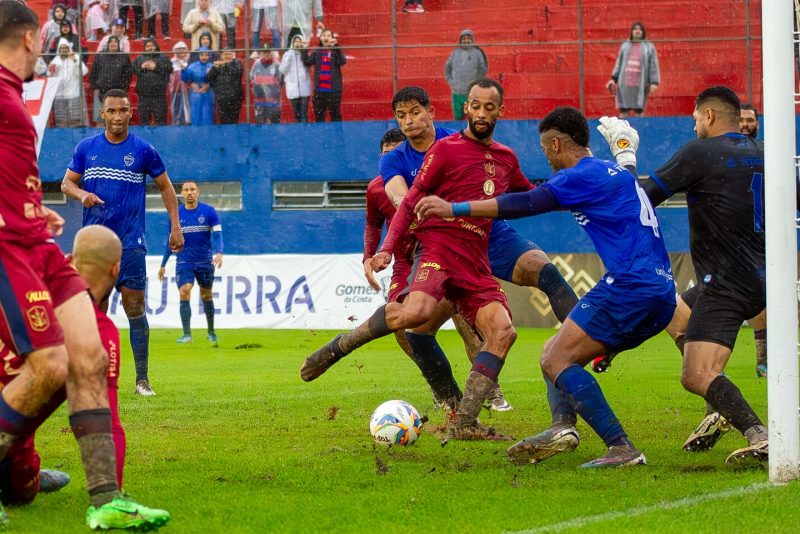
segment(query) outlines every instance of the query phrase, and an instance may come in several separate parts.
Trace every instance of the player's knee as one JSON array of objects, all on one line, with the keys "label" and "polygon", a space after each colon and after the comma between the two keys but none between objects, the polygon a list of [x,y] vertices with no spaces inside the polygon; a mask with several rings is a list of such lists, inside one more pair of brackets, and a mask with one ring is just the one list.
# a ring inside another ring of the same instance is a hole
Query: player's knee
[{"label": "player's knee", "polygon": [[681,375],[681,385],[688,391],[702,396],[705,392],[703,387],[702,389],[702,372],[689,366],[684,366]]},{"label": "player's knee", "polygon": [[403,309],[403,321],[406,329],[411,329],[419,327],[432,319],[435,308],[435,305],[432,305],[427,302],[419,302],[415,303],[404,304]]},{"label": "player's knee", "polygon": [[69,369],[69,364],[68,353],[63,345],[56,347],[51,347],[38,352],[35,359],[29,357],[30,366],[34,373],[38,382],[48,384],[47,388],[54,391],[62,386],[67,380]]},{"label": "player's knee", "polygon": [[535,287],[538,285],[539,274],[543,267],[551,262],[546,254],[540,250],[529,250],[519,258],[515,266],[512,278],[512,282],[517,285]]},{"label": "player's knee", "polygon": [[87,341],[76,348],[70,355],[70,372],[78,376],[85,378],[90,378],[100,376],[105,376],[108,366],[108,355],[103,347],[101,343]]}]

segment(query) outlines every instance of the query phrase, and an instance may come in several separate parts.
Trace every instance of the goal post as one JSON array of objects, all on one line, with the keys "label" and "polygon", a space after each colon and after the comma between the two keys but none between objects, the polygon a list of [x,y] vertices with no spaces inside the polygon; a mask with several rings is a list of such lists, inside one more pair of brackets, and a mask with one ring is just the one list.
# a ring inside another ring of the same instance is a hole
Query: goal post
[{"label": "goal post", "polygon": [[795,101],[795,59],[794,55],[796,36],[793,27],[797,0],[762,0],[764,121],[765,127],[765,202],[768,344],[768,423],[770,448],[769,463],[769,480],[776,485],[800,478],[800,420],[797,413],[800,406],[798,372],[798,324],[796,206]]}]

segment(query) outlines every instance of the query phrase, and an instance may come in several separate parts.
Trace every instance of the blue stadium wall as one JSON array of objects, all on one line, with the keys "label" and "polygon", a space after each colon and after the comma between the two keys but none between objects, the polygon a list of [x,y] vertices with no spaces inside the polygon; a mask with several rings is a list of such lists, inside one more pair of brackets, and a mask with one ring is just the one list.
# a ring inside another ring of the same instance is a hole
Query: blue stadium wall
[{"label": "blue stadium wall", "polygon": [[[364,221],[364,210],[318,210],[300,211],[272,210],[272,190],[274,181],[369,180],[377,174],[378,141],[385,130],[395,125],[393,121],[313,124],[294,124],[267,126],[243,125],[200,127],[135,127],[132,131],[150,141],[161,154],[173,183],[186,180],[207,181],[241,181],[243,210],[221,212],[227,254],[292,253],[361,253]],[[639,170],[641,174],[653,172],[682,144],[693,137],[693,123],[689,117],[660,117],[631,120],[640,133]],[[581,253],[594,252],[591,243],[568,213],[555,213],[511,222],[515,228],[547,251],[563,253]],[[518,155],[524,172],[531,179],[547,178],[550,169],[538,145],[538,121],[500,121],[495,139],[512,147]],[[43,181],[60,181],[76,144],[84,137],[101,131],[86,129],[50,129],[45,133],[40,162]],[[659,208],[658,212],[666,242],[671,252],[688,252],[688,224],[686,208]],[[150,254],[161,254],[168,228],[165,213],[147,213],[147,243]],[[73,237],[80,225],[81,205],[70,200],[67,205],[56,207],[68,223],[59,243],[68,251]],[[592,121],[592,151],[600,157],[610,158],[608,147],[594,128],[597,123]],[[461,123],[438,123],[457,129]]]}]

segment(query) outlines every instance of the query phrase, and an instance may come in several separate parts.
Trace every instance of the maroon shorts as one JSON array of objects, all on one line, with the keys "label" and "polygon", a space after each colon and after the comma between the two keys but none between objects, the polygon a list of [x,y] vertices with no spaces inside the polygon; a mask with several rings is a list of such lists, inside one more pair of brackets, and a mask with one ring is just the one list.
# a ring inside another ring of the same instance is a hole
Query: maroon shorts
[{"label": "maroon shorts", "polygon": [[85,284],[74,269],[67,261],[59,247],[54,242],[46,242],[24,247],[14,243],[3,242],[0,248],[0,343],[5,344],[15,353],[24,356],[35,350],[63,344],[63,333],[56,319],[54,310],[73,296],[87,289]]},{"label": "maroon shorts", "polygon": [[433,244],[420,247],[413,266],[413,273],[408,292],[420,291],[433,297],[438,301],[445,298],[454,304],[457,312],[473,327],[479,309],[493,302],[502,304],[511,316],[505,295],[497,281],[491,274],[487,260],[481,261],[475,258],[465,258],[447,246]]},{"label": "maroon shorts", "polygon": [[390,302],[398,302],[402,300],[400,296],[408,286],[408,282],[412,267],[411,262],[406,259],[396,259],[393,265],[392,277],[390,283],[387,301]]}]

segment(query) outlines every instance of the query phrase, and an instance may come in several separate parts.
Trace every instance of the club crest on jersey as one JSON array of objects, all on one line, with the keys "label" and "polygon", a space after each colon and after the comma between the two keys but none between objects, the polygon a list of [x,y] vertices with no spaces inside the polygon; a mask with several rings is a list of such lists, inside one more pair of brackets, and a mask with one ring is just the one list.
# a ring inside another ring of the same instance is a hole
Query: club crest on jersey
[{"label": "club crest on jersey", "polygon": [[495,191],[495,185],[493,181],[491,180],[487,180],[484,182],[483,189],[484,193],[489,196],[493,195]]},{"label": "club crest on jersey", "polygon": [[47,330],[51,324],[46,309],[42,306],[34,306],[27,310],[26,315],[31,328],[33,331],[40,332]]},{"label": "club crest on jersey", "polygon": [[201,215],[198,219],[198,223],[201,224],[203,224],[205,221],[205,217]]},{"label": "club crest on jersey", "polygon": [[487,176],[492,177],[496,176],[495,175],[496,171],[495,163],[492,161],[486,161],[484,164],[485,171]]},{"label": "club crest on jersey", "polygon": [[128,154],[123,158],[124,164],[128,167],[132,166],[135,160],[132,154]]}]

